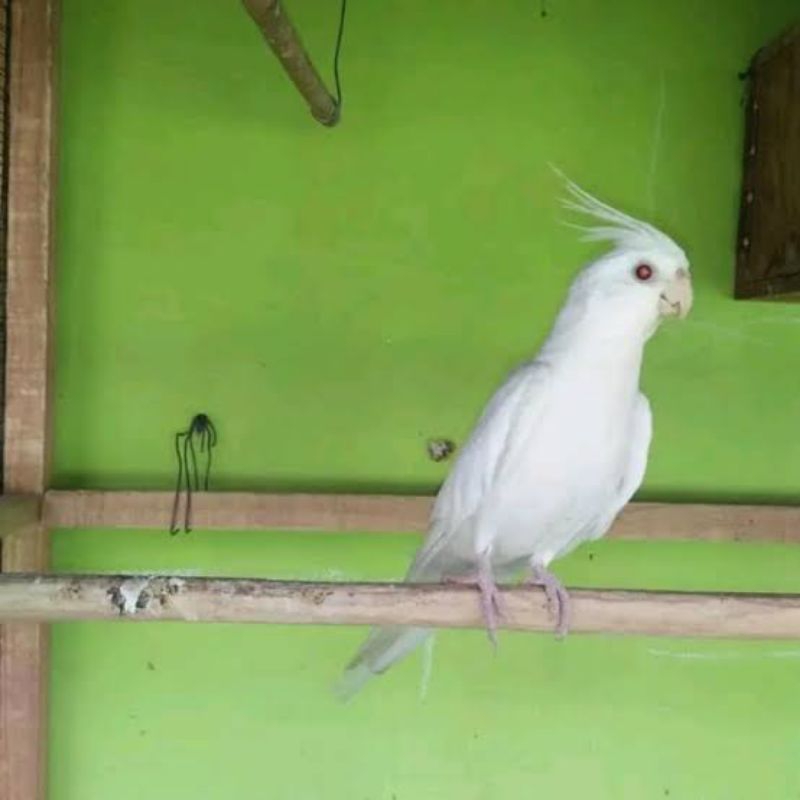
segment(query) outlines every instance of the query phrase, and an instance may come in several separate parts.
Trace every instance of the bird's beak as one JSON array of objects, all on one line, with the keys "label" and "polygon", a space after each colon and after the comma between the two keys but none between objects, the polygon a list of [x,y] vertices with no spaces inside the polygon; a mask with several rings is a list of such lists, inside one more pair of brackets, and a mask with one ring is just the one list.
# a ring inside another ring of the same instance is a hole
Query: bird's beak
[{"label": "bird's beak", "polygon": [[678,269],[674,278],[665,288],[662,292],[659,299],[659,310],[662,316],[676,316],[681,319],[685,318],[691,309],[693,298],[691,279],[687,271],[683,269]]}]

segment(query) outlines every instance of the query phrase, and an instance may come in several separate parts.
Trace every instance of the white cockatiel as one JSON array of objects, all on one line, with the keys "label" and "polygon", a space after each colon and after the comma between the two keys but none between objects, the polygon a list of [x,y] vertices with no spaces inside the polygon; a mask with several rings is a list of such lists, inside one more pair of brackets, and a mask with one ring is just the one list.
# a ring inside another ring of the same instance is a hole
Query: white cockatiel
[{"label": "white cockatiel", "polygon": [[[608,206],[567,180],[571,198],[564,206],[591,216],[599,223],[584,229],[590,239],[608,241],[614,246],[609,253],[585,267],[574,281],[552,329],[536,358],[518,368],[495,393],[458,457],[435,502],[426,539],[407,574],[407,582],[467,581],[478,587],[489,634],[493,642],[499,610],[496,583],[508,581],[527,565],[532,582],[543,587],[555,615],[557,632],[563,636],[569,625],[569,596],[547,566],[582,543],[603,536],[644,478],[652,430],[650,405],[638,387],[645,343],[666,316],[686,317],[693,300],[688,260],[683,250],[663,232]],[[373,630],[346,670],[339,688],[341,696],[350,697],[372,676],[383,672],[431,635],[430,629],[395,626]]]}]

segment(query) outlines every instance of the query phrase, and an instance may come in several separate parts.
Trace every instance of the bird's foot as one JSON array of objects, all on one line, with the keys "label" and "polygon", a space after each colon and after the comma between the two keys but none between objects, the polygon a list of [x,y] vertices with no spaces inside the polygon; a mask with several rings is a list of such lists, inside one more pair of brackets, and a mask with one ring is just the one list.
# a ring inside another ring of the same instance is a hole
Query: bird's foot
[{"label": "bird's foot", "polygon": [[533,585],[543,587],[550,610],[556,621],[555,633],[558,639],[564,638],[569,630],[571,618],[571,602],[568,592],[556,576],[541,566],[532,565],[532,578],[527,582]]},{"label": "bird's foot", "polygon": [[443,579],[445,583],[477,587],[480,593],[481,607],[487,630],[487,635],[492,645],[496,650],[497,640],[496,634],[499,618],[503,616],[503,610],[501,593],[494,581],[490,568],[482,565],[475,574],[464,576],[447,576]]}]

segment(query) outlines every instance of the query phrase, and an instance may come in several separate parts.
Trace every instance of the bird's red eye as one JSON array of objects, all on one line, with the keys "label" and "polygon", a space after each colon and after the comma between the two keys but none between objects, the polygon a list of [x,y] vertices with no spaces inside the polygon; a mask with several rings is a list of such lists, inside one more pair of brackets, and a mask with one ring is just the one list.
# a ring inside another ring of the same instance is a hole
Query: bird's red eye
[{"label": "bird's red eye", "polygon": [[641,263],[636,267],[635,271],[635,275],[638,280],[642,281],[646,281],[650,279],[653,274],[653,270],[650,265],[645,263]]}]

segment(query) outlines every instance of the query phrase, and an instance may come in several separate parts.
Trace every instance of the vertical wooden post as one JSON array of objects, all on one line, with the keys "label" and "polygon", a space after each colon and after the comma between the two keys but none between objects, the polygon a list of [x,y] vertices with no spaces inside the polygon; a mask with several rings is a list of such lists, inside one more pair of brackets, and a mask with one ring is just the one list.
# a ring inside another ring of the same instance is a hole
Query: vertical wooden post
[{"label": "vertical wooden post", "polygon": [[[8,140],[7,327],[4,468],[5,492],[42,494],[49,481],[51,409],[51,357],[53,322],[53,196],[55,181],[55,87],[59,0],[11,0],[9,51]],[[0,797],[4,800],[42,800],[45,796],[46,735],[46,691],[48,676],[48,631],[45,625],[9,624],[0,628]],[[48,537],[43,525],[32,533],[2,539],[2,572],[46,571],[48,564]]]}]

